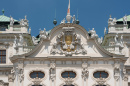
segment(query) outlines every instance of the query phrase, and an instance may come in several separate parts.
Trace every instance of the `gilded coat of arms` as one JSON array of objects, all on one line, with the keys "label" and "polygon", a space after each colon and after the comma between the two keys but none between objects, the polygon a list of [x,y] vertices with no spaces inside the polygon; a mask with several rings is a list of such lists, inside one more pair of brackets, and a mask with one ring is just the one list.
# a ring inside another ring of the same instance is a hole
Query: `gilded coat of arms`
[{"label": "gilded coat of arms", "polygon": [[[76,34],[74,31],[74,27],[64,27],[62,28],[63,32],[62,32],[58,35],[56,41],[57,39],[57,43],[55,44],[53,44],[53,49],[51,51],[52,54],[57,54],[57,53],[61,54],[65,54],[67,56],[71,56],[73,54],[78,54],[83,53],[81,54],[86,54],[86,50],[83,48],[83,44],[81,44],[81,39],[80,35]],[[57,48],[60,47],[60,49]]]}]

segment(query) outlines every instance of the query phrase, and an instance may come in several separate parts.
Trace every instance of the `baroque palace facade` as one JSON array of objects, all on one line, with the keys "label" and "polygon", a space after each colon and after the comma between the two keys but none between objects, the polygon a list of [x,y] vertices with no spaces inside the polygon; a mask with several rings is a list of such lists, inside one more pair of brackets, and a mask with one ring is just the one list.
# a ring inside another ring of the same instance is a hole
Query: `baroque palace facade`
[{"label": "baroque palace facade", "polygon": [[[29,28],[28,21],[26,17],[19,21],[12,18],[14,17],[8,17],[4,15],[4,9],[3,11],[3,15],[0,15],[0,86],[130,86],[130,28],[130,16],[125,16],[122,18],[117,20],[110,17],[108,20],[108,29],[103,30],[105,35],[104,38],[99,38],[94,28],[87,32],[86,29],[79,25],[79,21],[75,19],[75,16],[71,17],[70,12],[70,2],[69,0],[68,10],[67,14],[66,19],[62,20],[60,24],[56,26],[50,31],[46,31],[46,29],[40,31],[39,35],[36,37],[31,37],[30,32],[31,34],[31,28]],[[52,22],[56,25],[57,21],[55,20]],[[72,23],[70,21],[72,17]]]}]

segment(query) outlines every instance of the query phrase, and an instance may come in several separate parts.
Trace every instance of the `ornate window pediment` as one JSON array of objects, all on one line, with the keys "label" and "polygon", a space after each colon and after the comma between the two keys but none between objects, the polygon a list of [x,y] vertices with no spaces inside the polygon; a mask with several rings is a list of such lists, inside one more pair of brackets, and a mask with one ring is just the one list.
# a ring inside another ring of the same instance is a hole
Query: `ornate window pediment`
[{"label": "ornate window pediment", "polygon": [[72,54],[85,54],[88,52],[84,49],[84,45],[82,44],[81,43],[81,36],[74,31],[76,29],[73,27],[63,27],[62,30],[63,31],[59,34],[58,34],[56,39],[56,43],[54,43],[52,48],[51,53],[51,54],[55,55],[53,54],[65,54],[67,56],[72,56]]}]

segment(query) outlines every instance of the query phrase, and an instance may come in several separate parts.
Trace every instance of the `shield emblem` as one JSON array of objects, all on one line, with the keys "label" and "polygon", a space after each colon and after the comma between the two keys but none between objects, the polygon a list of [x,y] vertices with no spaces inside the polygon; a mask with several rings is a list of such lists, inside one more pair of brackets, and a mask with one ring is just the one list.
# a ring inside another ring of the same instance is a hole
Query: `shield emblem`
[{"label": "shield emblem", "polygon": [[72,35],[66,35],[65,37],[65,41],[67,45],[70,45],[72,42]]}]

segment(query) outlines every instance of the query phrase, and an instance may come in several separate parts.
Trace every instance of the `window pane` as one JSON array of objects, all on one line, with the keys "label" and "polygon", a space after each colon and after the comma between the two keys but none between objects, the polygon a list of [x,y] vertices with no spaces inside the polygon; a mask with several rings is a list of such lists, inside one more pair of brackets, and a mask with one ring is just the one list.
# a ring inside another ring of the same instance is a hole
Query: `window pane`
[{"label": "window pane", "polygon": [[69,77],[71,78],[75,78],[76,76],[77,75],[73,72],[69,72]]},{"label": "window pane", "polygon": [[64,72],[63,74],[62,72],[62,77],[64,78],[68,78],[68,72]]},{"label": "window pane", "polygon": [[36,72],[32,72],[30,75],[31,78],[36,78],[37,76]]},{"label": "window pane", "polygon": [[100,72],[95,72],[94,75],[95,78],[100,78]]},{"label": "window pane", "polygon": [[40,72],[38,72],[38,78],[43,78],[44,77],[44,73]]},{"label": "window pane", "polygon": [[6,51],[2,51],[2,55],[6,55]]},{"label": "window pane", "polygon": [[4,56],[2,56],[2,63],[6,63],[6,57]]},{"label": "window pane", "polygon": [[101,77],[103,78],[107,78],[108,76],[109,75],[105,72],[101,72]]}]

